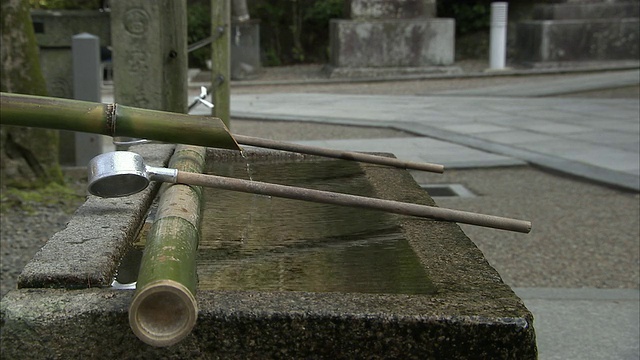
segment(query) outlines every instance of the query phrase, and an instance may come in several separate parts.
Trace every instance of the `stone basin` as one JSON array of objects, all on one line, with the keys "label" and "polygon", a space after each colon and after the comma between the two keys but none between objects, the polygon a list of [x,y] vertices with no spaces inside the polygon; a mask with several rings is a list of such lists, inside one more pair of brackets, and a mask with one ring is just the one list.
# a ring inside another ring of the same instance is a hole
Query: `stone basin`
[{"label": "stone basin", "polygon": [[[537,353],[532,314],[483,257],[481,252],[456,224],[362,210],[338,208],[314,210],[305,216],[294,201],[272,203],[274,199],[227,198],[217,190],[206,197],[199,257],[198,321],[190,335],[178,344],[163,349],[144,344],[130,331],[127,312],[134,292],[110,287],[122,258],[133,248],[159,188],[156,184],[138,195],[117,199],[102,199],[91,196],[76,212],[65,229],[54,235],[21,273],[18,290],[11,291],[1,300],[2,354],[8,358],[336,358],[477,358],[534,359]],[[234,177],[262,176],[260,169],[311,166],[316,170],[302,185],[338,191],[365,191],[366,195],[394,200],[434,205],[433,200],[415,182],[408,171],[373,165],[353,164],[343,167],[339,160],[325,160],[297,154],[247,149],[244,154],[208,149],[208,171],[235,171]],[[165,166],[173,149],[170,145],[146,145],[131,148],[153,166]],[[375,244],[385,244],[377,256],[364,255]],[[301,231],[287,222],[307,220]],[[356,187],[344,189],[343,184],[355,181]],[[283,280],[274,267],[286,274]],[[273,209],[265,219],[264,209]],[[314,237],[322,229],[330,232]]]}]

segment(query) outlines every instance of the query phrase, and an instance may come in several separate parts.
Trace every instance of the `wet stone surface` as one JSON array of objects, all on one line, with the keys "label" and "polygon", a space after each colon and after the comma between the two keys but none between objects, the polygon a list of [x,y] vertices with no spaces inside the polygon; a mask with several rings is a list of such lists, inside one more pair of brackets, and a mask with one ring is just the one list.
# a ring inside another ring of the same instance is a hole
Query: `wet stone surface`
[{"label": "wet stone surface", "polygon": [[[284,357],[405,358],[467,358],[471,357],[527,359],[535,358],[537,352],[531,314],[456,224],[392,215],[391,220],[414,253],[417,261],[430,280],[434,291],[420,294],[392,293],[238,290],[202,290],[198,291],[199,317],[193,332],[182,342],[169,348],[157,349],[142,344],[128,329],[127,313],[132,291],[95,288],[80,290],[26,288],[9,292],[2,300],[2,354],[11,357],[32,356],[70,358],[157,357],[226,358]],[[433,205],[433,201],[415,182],[407,171],[363,165],[361,175],[376,197]],[[311,158],[270,152],[245,153],[251,162],[288,157],[304,162]],[[225,151],[209,151],[208,162],[246,162],[239,154]],[[76,346],[78,338],[83,338],[83,347]]]}]

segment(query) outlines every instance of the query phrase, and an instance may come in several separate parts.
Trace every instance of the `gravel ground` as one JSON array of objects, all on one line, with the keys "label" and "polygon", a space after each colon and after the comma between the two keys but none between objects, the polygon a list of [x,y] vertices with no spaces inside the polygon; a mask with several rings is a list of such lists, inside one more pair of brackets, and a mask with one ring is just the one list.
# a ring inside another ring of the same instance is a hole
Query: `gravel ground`
[{"label": "gravel ground", "polygon": [[[84,202],[86,191],[85,169],[65,169],[65,182],[75,195],[65,195],[53,200],[45,195],[41,202],[33,201],[26,201],[17,206],[4,210],[0,214],[0,292],[2,296],[15,287],[17,278],[26,264],[54,233],[63,229],[76,208]],[[7,195],[6,187],[0,187],[0,195]],[[3,196],[3,201],[8,201]]]},{"label": "gravel ground", "polygon": [[461,224],[465,232],[483,252],[488,260],[501,275],[506,283],[513,287],[620,288],[637,288],[640,281],[640,194],[618,190],[590,182],[546,171],[533,167],[518,167],[460,170],[449,170],[443,174],[412,173],[419,183],[440,184],[461,184],[474,193],[477,197],[461,197],[435,198],[439,206],[528,220],[533,224],[531,233],[527,235]]},{"label": "gravel ground", "polygon": [[[640,255],[639,194],[622,191],[529,167],[449,171],[444,175],[416,174],[417,181],[427,183],[461,183],[480,196],[472,198],[441,198],[436,201],[442,206],[531,220],[534,224],[533,233],[526,235],[463,225],[465,231],[484,253],[488,260],[511,286],[626,288],[638,288]],[[55,204],[37,207],[32,213],[19,210],[6,211],[0,215],[0,231],[1,295],[15,287],[17,277],[24,266],[49,237],[64,227],[70,216],[68,205]],[[284,92],[324,92],[401,95],[426,94],[442,90],[498,85],[524,81],[524,76],[511,77],[489,77],[461,79],[380,82],[376,83],[257,86],[239,86],[232,88],[233,93]],[[237,133],[281,140],[299,140],[402,137],[412,134],[387,129],[286,122],[264,122],[232,119],[232,130]],[[273,80],[278,78],[278,71],[290,78],[292,73],[299,78],[316,70],[313,66],[297,71],[274,69],[270,75]],[[75,171],[71,185],[80,191],[85,185]],[[597,97],[629,97],[629,92],[608,92]],[[526,81],[541,81],[550,75],[526,77]]]}]

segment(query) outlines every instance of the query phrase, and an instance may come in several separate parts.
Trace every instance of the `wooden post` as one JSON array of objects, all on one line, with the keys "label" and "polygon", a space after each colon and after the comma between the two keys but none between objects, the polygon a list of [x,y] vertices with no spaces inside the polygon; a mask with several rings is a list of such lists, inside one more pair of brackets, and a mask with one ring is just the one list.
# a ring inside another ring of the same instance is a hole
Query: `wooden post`
[{"label": "wooden post", "polygon": [[230,7],[229,0],[211,0],[212,16],[212,35],[215,39],[212,43],[212,85],[211,90],[214,107],[212,111],[212,115],[221,119],[230,128]]}]

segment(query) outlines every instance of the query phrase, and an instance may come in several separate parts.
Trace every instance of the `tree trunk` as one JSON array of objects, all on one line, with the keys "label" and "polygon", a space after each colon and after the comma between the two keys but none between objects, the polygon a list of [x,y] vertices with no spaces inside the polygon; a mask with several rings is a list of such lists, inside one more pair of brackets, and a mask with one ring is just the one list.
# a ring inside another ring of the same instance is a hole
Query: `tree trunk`
[{"label": "tree trunk", "polygon": [[[1,0],[0,54],[1,58],[0,91],[5,92],[39,95],[46,95],[46,84],[40,67],[38,50],[30,14],[29,4],[27,0]],[[58,132],[54,130],[9,126],[0,126],[0,181],[5,185],[24,187],[30,187],[41,186],[54,181],[61,182],[62,177],[58,160]]]}]

